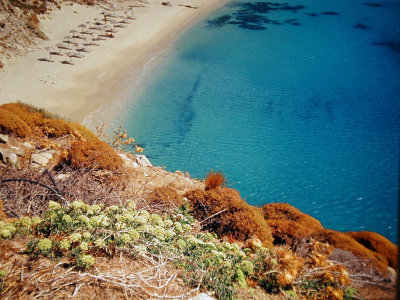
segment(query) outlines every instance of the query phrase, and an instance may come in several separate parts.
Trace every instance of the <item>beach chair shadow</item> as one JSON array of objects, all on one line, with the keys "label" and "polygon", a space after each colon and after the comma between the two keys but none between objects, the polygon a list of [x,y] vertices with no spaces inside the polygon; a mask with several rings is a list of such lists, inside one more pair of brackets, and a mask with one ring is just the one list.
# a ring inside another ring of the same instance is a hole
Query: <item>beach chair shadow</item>
[{"label": "beach chair shadow", "polygon": [[65,60],[61,61],[62,64],[75,65],[71,62],[72,61]]},{"label": "beach chair shadow", "polygon": [[54,61],[47,58],[40,58],[37,60],[44,62],[54,62]]}]

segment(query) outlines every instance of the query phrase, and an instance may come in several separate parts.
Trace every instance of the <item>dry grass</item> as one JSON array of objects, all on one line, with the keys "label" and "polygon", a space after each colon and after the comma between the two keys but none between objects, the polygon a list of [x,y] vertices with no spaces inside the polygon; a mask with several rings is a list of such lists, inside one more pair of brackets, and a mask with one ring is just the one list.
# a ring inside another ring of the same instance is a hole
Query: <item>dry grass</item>
[{"label": "dry grass", "polygon": [[218,187],[214,189],[206,191],[199,189],[187,192],[185,195],[191,203],[193,215],[202,222],[205,229],[210,230],[217,233],[218,235],[232,237],[238,240],[244,241],[250,238],[256,237],[261,240],[264,245],[269,248],[273,248],[273,239],[271,231],[261,212],[257,208],[250,205],[240,197],[240,194],[234,189]]},{"label": "dry grass", "polygon": [[213,170],[209,173],[208,173],[205,179],[205,188],[206,192],[208,190],[214,189],[220,186],[223,186],[226,181],[226,179],[224,175],[220,172],[214,172]]},{"label": "dry grass", "polygon": [[5,270],[7,275],[4,281],[5,288],[1,295],[1,299],[47,299],[51,298],[102,299],[178,299],[187,298],[194,295],[197,289],[191,290],[183,285],[178,276],[178,271],[172,266],[168,260],[161,258],[156,261],[150,256],[145,255],[138,259],[131,258],[122,251],[114,257],[96,257],[96,265],[88,271],[80,271],[70,264],[66,257],[59,261],[52,261],[44,258],[32,260],[29,256],[23,253],[27,240],[22,238],[15,238],[11,240],[0,240],[0,269]]},{"label": "dry grass", "polygon": [[[83,170],[73,170],[66,168],[58,172],[53,171],[52,175],[60,192],[64,198],[69,202],[76,200],[82,200],[90,205],[95,204],[116,205],[125,203],[131,199],[137,199],[138,206],[143,207],[145,203],[137,198],[138,186],[135,184],[134,177],[128,174],[120,174],[108,172],[91,170],[87,171]],[[41,215],[47,208],[49,200],[60,201],[61,199],[49,190],[42,186],[26,182],[8,182],[0,184],[0,197],[4,202],[4,206],[19,215]],[[53,183],[49,177],[45,172],[34,169],[25,168],[21,170],[8,170],[0,175],[0,180],[14,178],[33,180],[49,186],[54,187]]]}]

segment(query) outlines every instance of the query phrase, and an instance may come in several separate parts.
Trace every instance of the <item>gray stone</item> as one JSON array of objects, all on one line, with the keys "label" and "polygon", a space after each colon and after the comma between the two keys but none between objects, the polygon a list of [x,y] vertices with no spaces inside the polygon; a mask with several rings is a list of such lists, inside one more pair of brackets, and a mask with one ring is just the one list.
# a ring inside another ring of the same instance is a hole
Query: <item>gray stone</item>
[{"label": "gray stone", "polygon": [[388,267],[387,270],[388,275],[388,279],[393,283],[396,282],[397,274],[396,270],[394,268]]},{"label": "gray stone", "polygon": [[209,294],[203,293],[199,293],[198,295],[194,297],[189,299],[190,300],[215,300],[215,298],[208,295]]},{"label": "gray stone", "polygon": [[26,148],[33,149],[35,148],[35,146],[28,142],[24,142],[22,145]]},{"label": "gray stone", "polygon": [[121,154],[117,154],[123,159],[125,165],[128,167],[134,167],[134,162],[128,157],[124,154],[123,153],[119,153]]},{"label": "gray stone", "polygon": [[42,168],[42,166],[35,162],[32,162],[30,166],[31,166],[32,169],[41,168]]},{"label": "gray stone", "polygon": [[68,179],[70,176],[70,174],[58,174],[55,178],[58,180],[63,181],[61,180]]},{"label": "gray stone", "polygon": [[11,166],[16,167],[18,167],[19,163],[17,154],[16,154],[12,152],[11,152],[8,159],[9,159],[9,164],[10,162]]},{"label": "gray stone", "polygon": [[139,165],[145,167],[152,166],[152,165],[148,159],[145,155],[136,155],[136,161],[138,164]]},{"label": "gray stone", "polygon": [[9,137],[8,135],[0,134],[0,143],[5,143],[6,145],[9,141]]},{"label": "gray stone", "polygon": [[10,146],[12,152],[13,152],[19,156],[23,156],[24,154],[24,150],[18,147],[14,146]]},{"label": "gray stone", "polygon": [[32,162],[39,164],[41,166],[46,166],[53,157],[53,154],[49,151],[47,152],[35,153],[31,155],[31,158]]}]

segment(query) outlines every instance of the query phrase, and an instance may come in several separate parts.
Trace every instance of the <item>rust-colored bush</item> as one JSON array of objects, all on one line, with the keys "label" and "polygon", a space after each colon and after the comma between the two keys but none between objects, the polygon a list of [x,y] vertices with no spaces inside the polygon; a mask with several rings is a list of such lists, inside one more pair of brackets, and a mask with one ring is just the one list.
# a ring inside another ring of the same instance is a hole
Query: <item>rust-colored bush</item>
[{"label": "rust-colored bush", "polygon": [[[70,122],[57,118],[48,112],[22,103],[8,103],[0,106],[0,108],[16,116],[26,124],[33,132],[36,137],[41,137],[45,136],[51,138],[56,138],[68,135],[74,135],[77,139],[98,140],[97,136],[83,125],[76,123]],[[6,123],[9,123],[8,119]]]},{"label": "rust-colored bush", "polygon": [[359,258],[368,262],[371,262],[374,267],[384,275],[386,274],[386,271],[389,264],[388,259],[384,256],[378,253],[367,248],[358,242],[352,237],[347,234],[332,230],[326,229],[322,231],[311,236],[318,241],[325,243],[328,243],[334,247],[340,249],[345,250],[350,252]]},{"label": "rust-colored bush", "polygon": [[354,239],[365,247],[378,254],[386,258],[390,267],[397,269],[398,253],[398,247],[393,243],[378,233],[365,231],[359,232],[347,232],[346,234]]},{"label": "rust-colored bush", "polygon": [[149,205],[164,212],[170,212],[183,204],[183,197],[176,192],[177,191],[168,186],[164,186],[154,189],[146,198],[146,200]]},{"label": "rust-colored bush", "polygon": [[2,108],[6,110],[11,112],[16,115],[27,124],[31,128],[42,124],[42,120],[47,117],[50,117],[50,114],[46,114],[44,110],[41,110],[25,104],[19,103],[8,103],[0,106],[0,108]]},{"label": "rust-colored bush", "polygon": [[0,131],[1,133],[5,133],[7,134],[12,133],[19,137],[23,138],[31,135],[31,130],[29,126],[20,118],[16,115],[11,112],[4,109],[3,110],[0,106]]},{"label": "rust-colored bush", "polygon": [[266,247],[273,248],[273,239],[270,228],[259,209],[250,205],[244,201],[235,189],[218,187],[207,191],[200,189],[192,190],[185,194],[191,203],[193,215],[200,221],[206,220],[203,224],[204,228],[215,232],[221,236],[233,237],[240,241],[244,241],[250,238],[255,237],[259,238]]},{"label": "rust-colored bush", "polygon": [[265,219],[269,225],[272,231],[273,236],[275,245],[292,245],[297,242],[317,232],[314,228],[308,227],[294,221],[288,220]]},{"label": "rust-colored bush", "polygon": [[4,211],[3,201],[0,198],[0,221],[3,220],[7,219],[8,218]]},{"label": "rust-colored bush", "polygon": [[123,164],[123,160],[119,157],[115,150],[107,143],[99,140],[97,141],[89,141],[79,140],[72,143],[69,152],[68,159],[65,163],[75,169],[83,168],[84,169],[98,169],[105,170],[116,171],[122,168]]},{"label": "rust-colored bush", "polygon": [[324,229],[318,220],[302,212],[296,208],[286,203],[273,203],[264,205],[261,209],[267,222],[271,226],[275,244],[292,244],[296,241],[307,237]]},{"label": "rust-colored bush", "polygon": [[211,172],[207,174],[205,181],[205,191],[210,190],[223,185],[224,184],[226,180],[224,175],[220,172],[215,172],[212,170]]}]

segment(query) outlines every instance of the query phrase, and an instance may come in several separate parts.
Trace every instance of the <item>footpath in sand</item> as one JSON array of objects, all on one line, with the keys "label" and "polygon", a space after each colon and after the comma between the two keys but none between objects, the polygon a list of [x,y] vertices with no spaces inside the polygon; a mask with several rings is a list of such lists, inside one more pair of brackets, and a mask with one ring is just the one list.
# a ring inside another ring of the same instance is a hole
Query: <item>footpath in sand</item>
[{"label": "footpath in sand", "polygon": [[[61,9],[41,17],[41,28],[49,40],[39,42],[33,50],[8,62],[4,68],[0,70],[0,104],[19,101],[40,107],[73,121],[82,122],[87,115],[97,109],[102,105],[111,108],[113,104],[127,97],[126,84],[127,74],[140,76],[142,70],[146,64],[170,45],[183,30],[227,2],[226,0],[169,0],[167,6],[160,1],[148,2],[126,1],[112,5],[83,6],[78,4],[62,5]],[[104,13],[114,15],[108,17],[105,25]],[[78,43],[78,45],[70,44],[67,40]],[[107,37],[112,32],[113,37]]]}]

